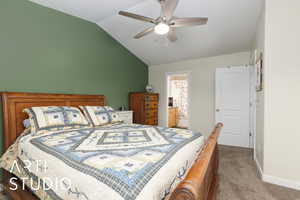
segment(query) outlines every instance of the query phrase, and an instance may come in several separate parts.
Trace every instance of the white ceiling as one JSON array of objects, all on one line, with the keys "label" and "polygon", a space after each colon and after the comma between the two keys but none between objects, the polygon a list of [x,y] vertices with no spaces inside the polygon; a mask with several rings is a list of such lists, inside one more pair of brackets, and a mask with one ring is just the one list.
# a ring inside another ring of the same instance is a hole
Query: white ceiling
[{"label": "white ceiling", "polygon": [[263,0],[181,0],[175,12],[175,16],[180,17],[209,17],[208,25],[203,26],[182,28],[175,30],[179,39],[175,43],[171,43],[163,36],[152,34],[138,40],[132,38],[134,35],[152,25],[118,15],[118,11],[123,10],[155,18],[159,16],[160,12],[160,6],[156,0],[53,0],[31,0],[40,4],[87,20],[96,23],[127,48],[133,53],[148,64],[151,65],[167,63],[185,59],[213,56],[249,50],[251,46],[255,34],[258,18],[262,8]]}]

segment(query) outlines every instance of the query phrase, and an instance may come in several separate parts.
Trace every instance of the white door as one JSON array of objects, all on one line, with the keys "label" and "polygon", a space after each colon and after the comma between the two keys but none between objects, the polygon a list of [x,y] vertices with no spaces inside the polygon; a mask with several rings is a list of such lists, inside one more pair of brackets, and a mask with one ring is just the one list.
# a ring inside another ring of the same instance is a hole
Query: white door
[{"label": "white door", "polygon": [[216,122],[222,122],[224,126],[219,138],[219,143],[225,145],[244,147],[249,147],[250,143],[250,135],[249,137],[250,129],[250,120],[249,118],[250,110],[249,106],[250,102],[250,78],[249,67],[229,67],[225,68],[216,68],[216,109],[215,116]]}]

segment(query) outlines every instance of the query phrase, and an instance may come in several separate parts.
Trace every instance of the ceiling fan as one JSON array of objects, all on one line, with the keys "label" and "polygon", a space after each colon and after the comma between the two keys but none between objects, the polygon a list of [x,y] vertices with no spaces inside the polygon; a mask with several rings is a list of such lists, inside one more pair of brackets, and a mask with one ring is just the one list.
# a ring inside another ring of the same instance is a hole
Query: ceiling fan
[{"label": "ceiling fan", "polygon": [[158,1],[161,5],[161,16],[155,19],[149,17],[143,16],[128,12],[124,11],[120,11],[119,13],[120,15],[132,18],[138,20],[154,24],[154,26],[150,27],[134,36],[135,39],[139,39],[153,32],[157,33],[155,34],[163,35],[167,34],[168,39],[172,42],[175,42],[177,39],[177,37],[174,30],[177,28],[182,27],[202,25],[207,24],[208,18],[193,17],[191,18],[178,18],[173,16],[175,10],[179,2],[179,0],[158,0]]}]

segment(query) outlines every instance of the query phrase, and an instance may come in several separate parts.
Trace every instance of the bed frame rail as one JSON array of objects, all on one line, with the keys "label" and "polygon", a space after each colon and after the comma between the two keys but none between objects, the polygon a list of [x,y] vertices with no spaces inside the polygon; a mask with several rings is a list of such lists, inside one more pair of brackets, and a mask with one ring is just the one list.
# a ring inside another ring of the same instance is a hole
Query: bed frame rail
[{"label": "bed frame rail", "polygon": [[170,200],[215,200],[217,195],[218,183],[218,177],[219,159],[217,141],[221,128],[223,127],[223,123],[218,123],[209,137],[202,151],[194,164],[188,173],[186,177],[177,187],[172,194]]}]

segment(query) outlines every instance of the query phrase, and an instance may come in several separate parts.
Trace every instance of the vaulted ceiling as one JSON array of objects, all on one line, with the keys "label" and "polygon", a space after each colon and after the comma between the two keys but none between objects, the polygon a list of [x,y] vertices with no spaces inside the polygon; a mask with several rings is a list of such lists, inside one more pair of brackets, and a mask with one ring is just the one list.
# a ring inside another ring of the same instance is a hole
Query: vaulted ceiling
[{"label": "vaulted ceiling", "polygon": [[177,42],[172,43],[166,40],[165,36],[160,36],[153,33],[138,40],[133,38],[134,35],[146,28],[152,25],[117,15],[119,11],[123,10],[155,18],[160,15],[160,6],[157,0],[53,0],[30,0],[37,3],[95,23],[101,27],[138,57],[148,64],[151,65],[173,62],[180,60],[219,55],[249,50],[251,49],[253,39],[255,34],[258,18],[262,8],[263,0],[181,0],[176,10],[174,15],[180,17],[209,17],[208,24],[203,26],[182,28],[176,30],[178,38]]}]

